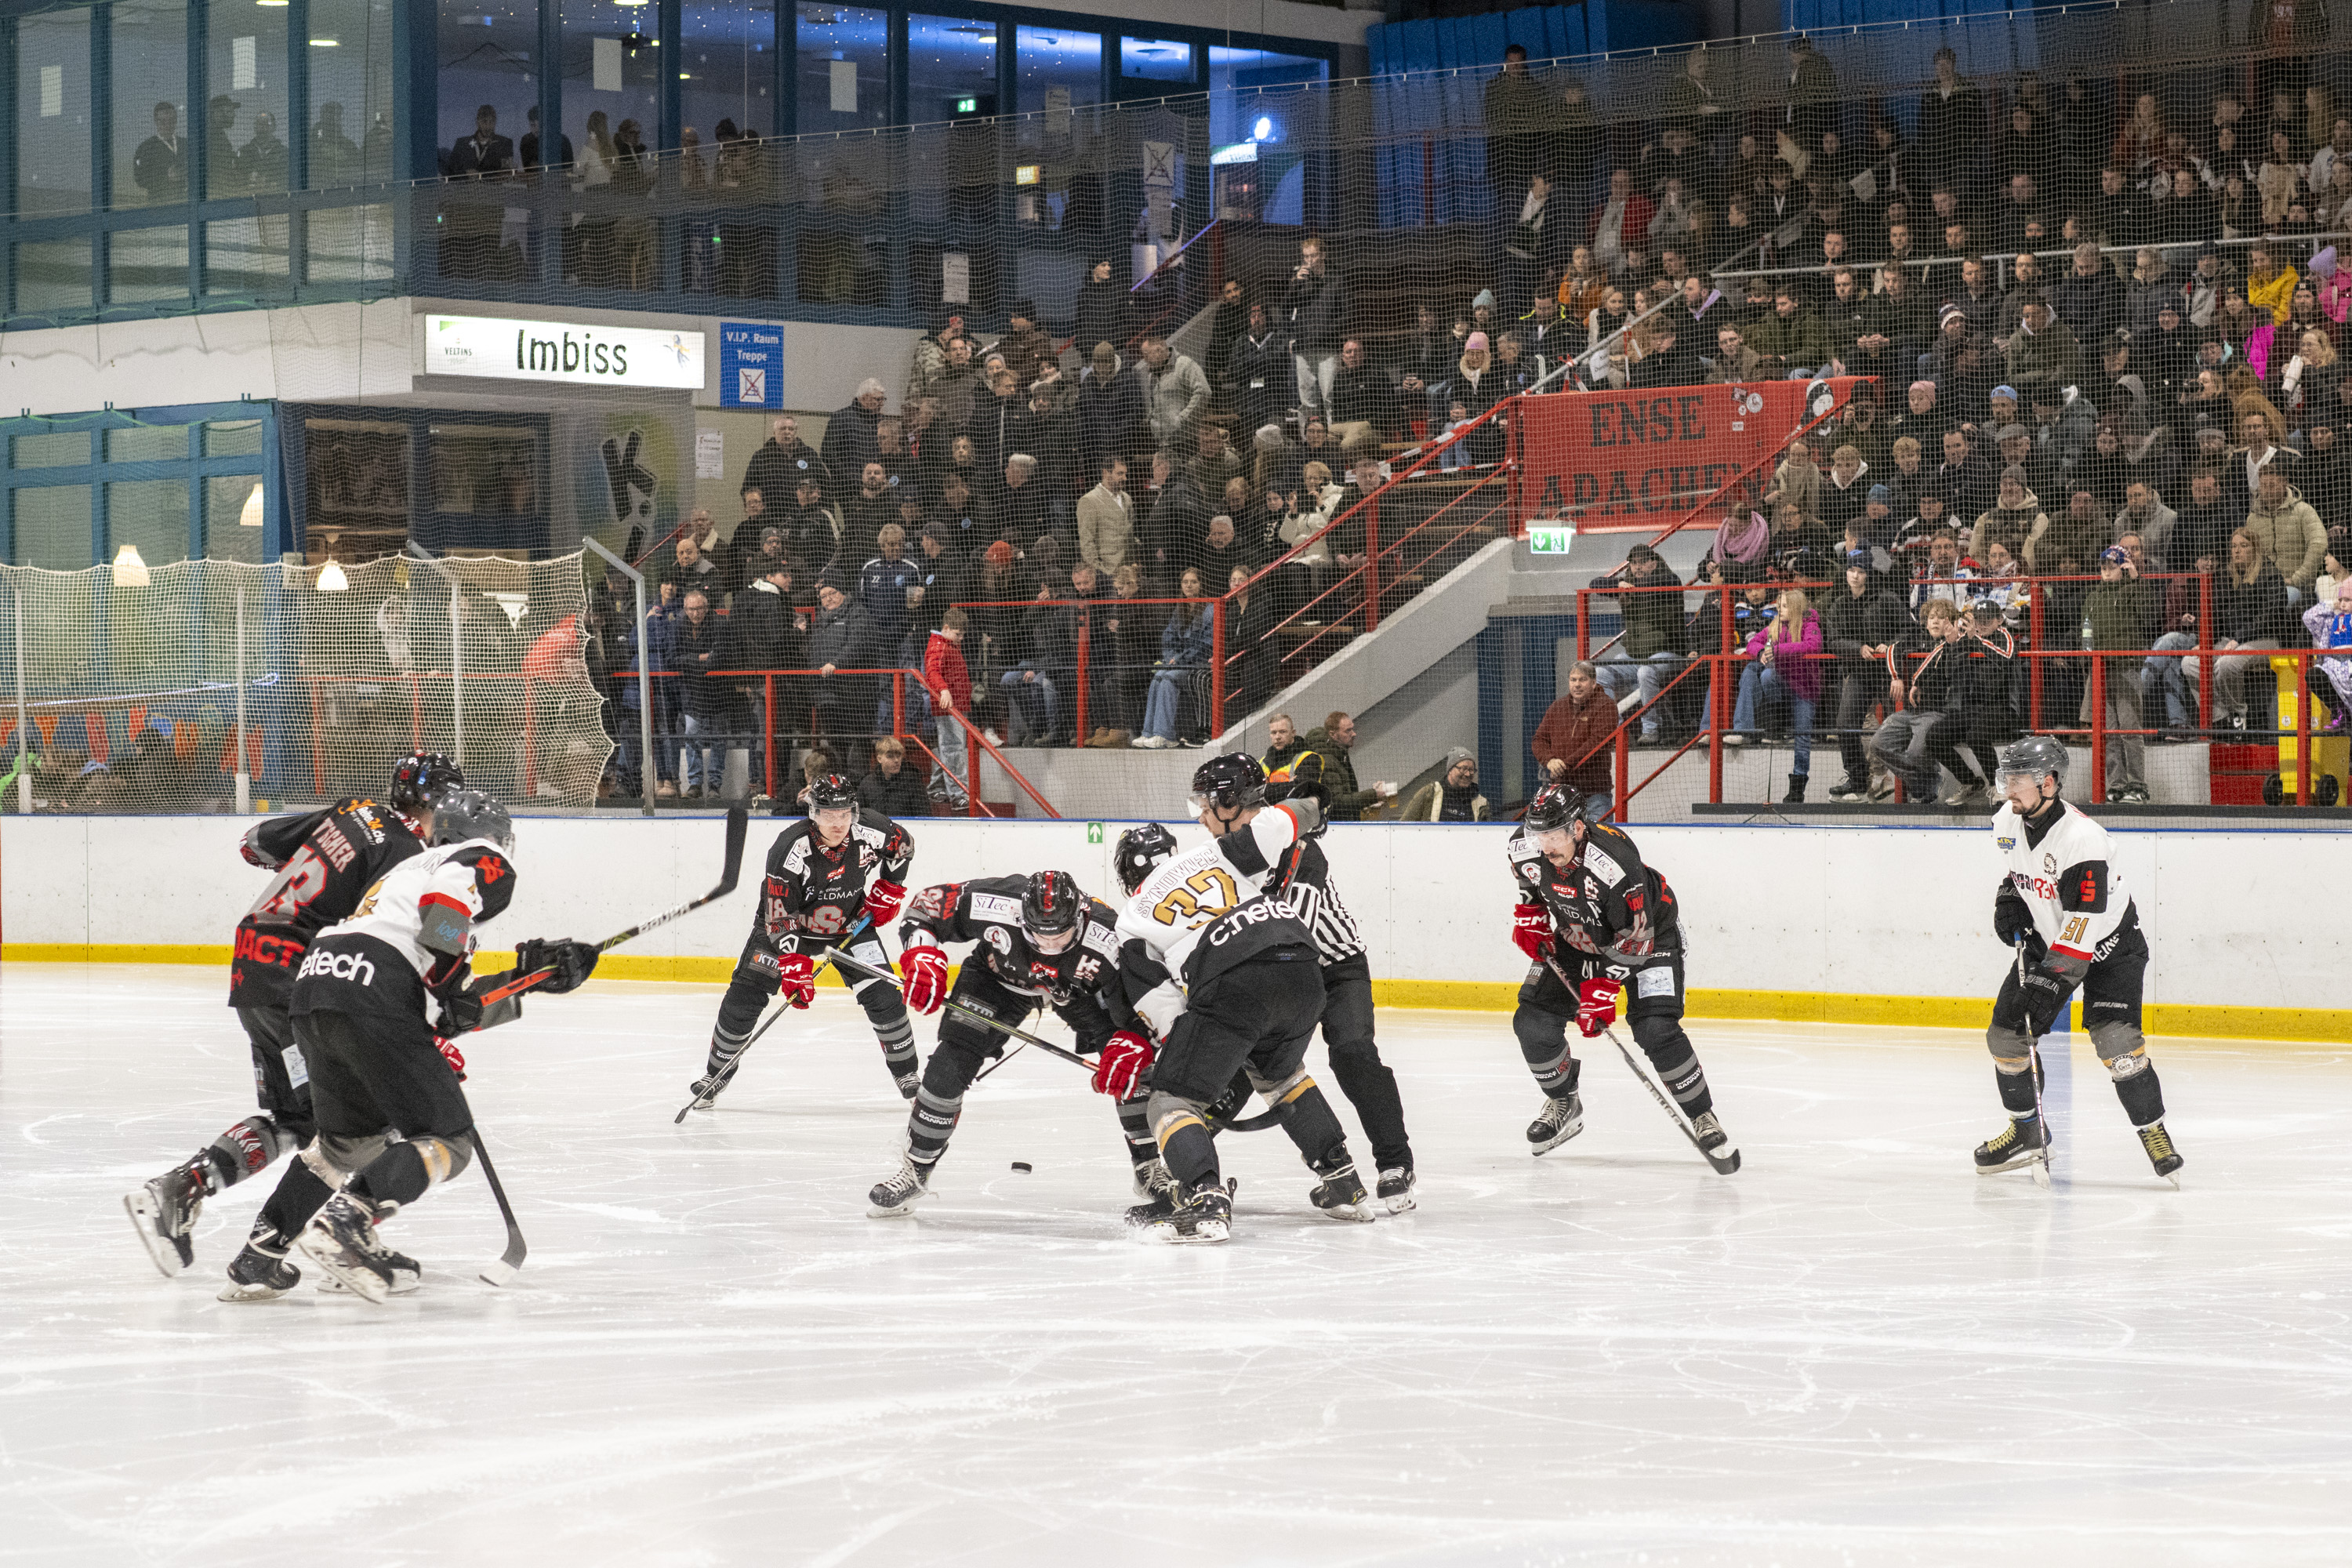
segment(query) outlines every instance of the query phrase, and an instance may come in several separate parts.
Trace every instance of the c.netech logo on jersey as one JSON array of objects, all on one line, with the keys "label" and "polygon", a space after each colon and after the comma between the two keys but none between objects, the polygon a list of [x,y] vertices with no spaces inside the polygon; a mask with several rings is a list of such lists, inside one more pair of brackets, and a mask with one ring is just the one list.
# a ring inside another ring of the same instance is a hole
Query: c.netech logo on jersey
[{"label": "c.netech logo on jersey", "polygon": [[373,985],[375,973],[372,961],[361,954],[333,952],[313,948],[307,954],[298,974],[298,979],[313,976],[343,980],[364,985]]},{"label": "c.netech logo on jersey", "polygon": [[613,327],[593,324],[437,315],[421,318],[419,369],[425,374],[560,382],[585,384],[700,389],[704,384],[705,333],[696,331]]}]

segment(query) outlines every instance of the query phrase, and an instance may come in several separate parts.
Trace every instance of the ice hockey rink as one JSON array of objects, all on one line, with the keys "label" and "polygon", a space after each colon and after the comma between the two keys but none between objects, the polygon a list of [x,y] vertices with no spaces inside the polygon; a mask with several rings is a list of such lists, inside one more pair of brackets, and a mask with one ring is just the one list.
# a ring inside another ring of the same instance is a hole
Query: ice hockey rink
[{"label": "ice hockey rink", "polygon": [[600,982],[467,1044],[476,1111],[533,1248],[513,1286],[478,1282],[504,1234],[478,1172],[399,1217],[387,1237],[426,1264],[425,1289],[381,1308],[309,1289],[270,1305],[220,1305],[213,1292],[273,1173],[207,1205],[191,1273],[164,1281],[131,1237],[119,1196],[249,1108],[247,1047],[209,969],[7,964],[0,984],[0,1563],[2278,1563],[2345,1562],[2352,1468],[2352,1070],[2344,1047],[2152,1041],[2188,1166],[2179,1193],[2153,1178],[2087,1046],[2052,1072],[2058,1182],[1974,1175],[1968,1151],[2000,1121],[1979,1034],[1697,1021],[1692,1027],[1747,1168],[1710,1173],[1607,1047],[1586,1050],[1587,1132],[1538,1161],[1520,1135],[1538,1101],[1502,1014],[1384,1012],[1423,1178],[1418,1214],[1351,1226],[1314,1216],[1298,1160],[1278,1132],[1223,1139],[1226,1172],[1241,1178],[1234,1242],[1222,1249],[1150,1247],[1124,1235],[1125,1163],[1110,1111],[1075,1068],[1030,1049],[975,1089],[931,1199],[909,1220],[866,1218],[864,1191],[891,1168],[905,1114],[860,1016],[837,989],[761,1040],[719,1109],[672,1125],[699,1060],[718,988]]}]

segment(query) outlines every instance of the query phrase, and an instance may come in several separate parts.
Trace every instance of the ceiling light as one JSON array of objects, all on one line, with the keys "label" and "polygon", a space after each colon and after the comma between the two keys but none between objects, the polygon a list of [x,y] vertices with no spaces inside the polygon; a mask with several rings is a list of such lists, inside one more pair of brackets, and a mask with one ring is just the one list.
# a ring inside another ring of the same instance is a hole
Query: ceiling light
[{"label": "ceiling light", "polygon": [[150,572],[135,545],[126,542],[121,548],[112,564],[114,586],[127,588],[145,588],[151,585]]},{"label": "ceiling light", "polygon": [[265,505],[264,488],[261,482],[257,481],[242,507],[239,518],[240,527],[261,528],[265,519]]},{"label": "ceiling light", "polygon": [[283,8],[290,5],[290,0],[256,0],[257,5],[264,7],[278,8]]},{"label": "ceiling light", "polygon": [[315,48],[328,48],[338,47],[340,44],[340,39],[314,37],[309,40],[310,47]]},{"label": "ceiling light", "polygon": [[317,591],[323,593],[341,593],[348,591],[349,584],[345,572],[331,556],[320,570],[315,584]]}]

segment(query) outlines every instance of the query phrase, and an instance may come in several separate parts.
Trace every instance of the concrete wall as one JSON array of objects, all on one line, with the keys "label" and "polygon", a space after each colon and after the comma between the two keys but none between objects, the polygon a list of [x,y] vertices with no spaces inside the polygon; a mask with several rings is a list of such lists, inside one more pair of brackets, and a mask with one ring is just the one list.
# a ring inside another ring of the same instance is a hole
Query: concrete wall
[{"label": "concrete wall", "polygon": [[[1988,931],[1998,859],[1982,829],[1660,826],[1641,829],[1643,851],[1674,882],[1688,931],[1695,1010],[1729,1015],[1965,1025],[1981,1021],[1980,999],[1997,988],[2005,956]],[[2340,888],[2352,874],[2352,836],[2330,833],[2119,832],[2116,861],[2136,898],[2155,953],[2147,982],[2152,1030],[2352,1040],[2352,1012],[2341,1007],[2345,934],[2325,920],[2298,924],[2292,911],[2331,907],[2293,890]],[[9,959],[110,957],[218,962],[236,919],[268,879],[236,858],[239,818],[0,818],[0,940]],[[1370,940],[1372,967],[1391,1003],[1506,1007],[1525,963],[1509,943],[1504,826],[1340,825],[1328,839],[1342,890]],[[526,819],[520,824],[518,901],[491,934],[502,942],[528,934],[600,935],[706,891],[716,876],[723,828],[716,817]],[[918,824],[917,884],[1055,866],[1098,893],[1114,886],[1108,860],[1119,824],[938,821]],[[756,868],[732,898],[619,950],[610,972],[619,977],[719,978],[739,951],[754,910]],[[754,867],[776,825],[755,823]]]}]

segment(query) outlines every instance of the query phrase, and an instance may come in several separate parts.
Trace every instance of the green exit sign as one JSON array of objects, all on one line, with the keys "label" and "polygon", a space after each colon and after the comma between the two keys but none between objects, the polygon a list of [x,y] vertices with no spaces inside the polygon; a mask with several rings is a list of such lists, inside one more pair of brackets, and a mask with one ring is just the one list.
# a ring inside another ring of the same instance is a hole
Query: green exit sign
[{"label": "green exit sign", "polygon": [[1090,845],[1099,845],[1105,842],[1105,830],[1104,824],[1097,822],[1089,822],[1087,826],[1087,842]]},{"label": "green exit sign", "polygon": [[1572,524],[1531,524],[1528,537],[1532,552],[1541,554],[1567,554],[1570,551],[1576,532]]},{"label": "green exit sign", "polygon": [[959,113],[971,113],[977,110],[977,98],[961,98],[956,100],[955,111]]}]

